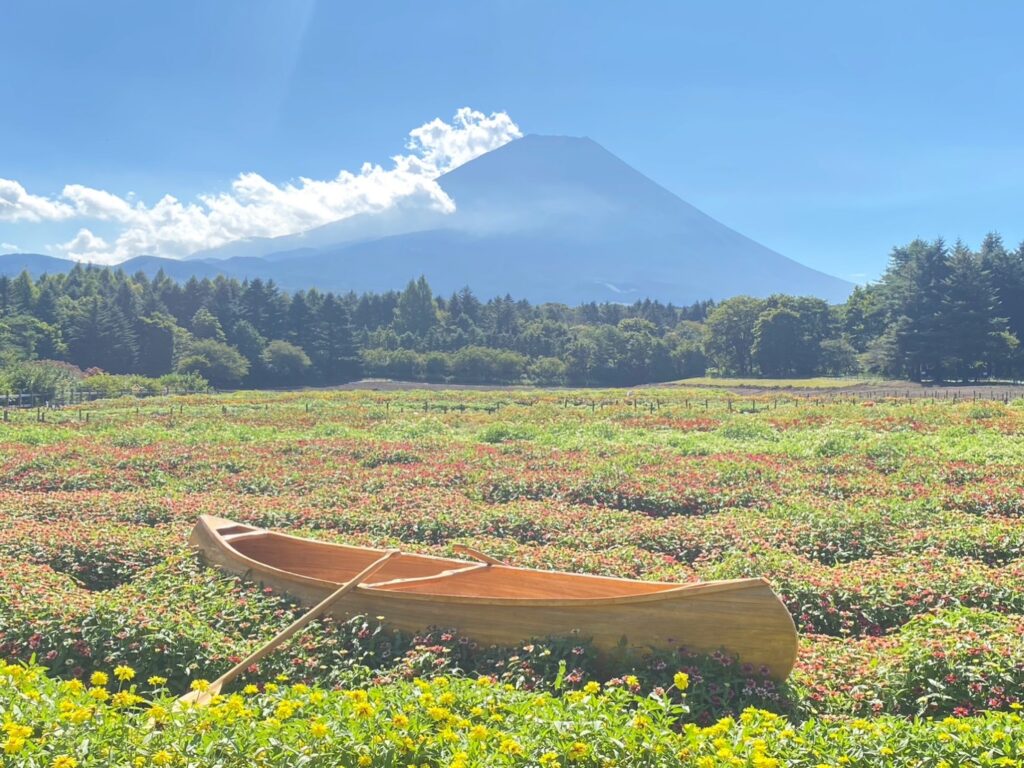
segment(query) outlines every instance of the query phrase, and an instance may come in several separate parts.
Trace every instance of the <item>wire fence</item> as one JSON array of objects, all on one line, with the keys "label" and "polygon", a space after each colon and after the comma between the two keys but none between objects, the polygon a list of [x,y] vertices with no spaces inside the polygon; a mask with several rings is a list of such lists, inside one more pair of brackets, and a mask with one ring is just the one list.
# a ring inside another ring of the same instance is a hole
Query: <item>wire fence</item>
[{"label": "wire fence", "polygon": [[[642,387],[624,397],[588,396],[585,390],[561,390],[557,401],[564,408],[582,408],[594,411],[626,406],[636,411],[658,412],[665,408],[688,411],[760,412],[790,405],[819,406],[850,404],[938,401],[954,403],[977,402],[998,402],[1006,404],[1024,398],[1024,387],[1004,384],[978,387],[960,386],[938,387],[870,388],[836,391],[797,391],[763,388],[752,391],[717,393],[713,396],[673,394],[667,388],[661,396],[656,386]],[[163,396],[228,393],[242,390],[227,390],[166,387],[149,389],[139,388],[93,390],[72,387],[49,392],[0,391],[0,407],[4,412],[22,410],[58,410],[106,399],[127,398],[143,399]],[[396,412],[417,410],[440,412],[474,410],[496,411],[510,404],[505,402],[471,403],[457,401],[459,390],[432,388],[424,393],[422,402],[398,399],[392,404],[388,395],[399,394],[400,390],[376,392],[381,398],[380,405],[387,410],[394,406]],[[524,402],[515,401],[517,405],[529,405],[528,390],[519,390],[516,394],[525,396]],[[481,387],[483,391],[496,392],[501,388]],[[227,413],[230,406],[224,405],[223,410]],[[232,410],[239,404],[230,404]]]},{"label": "wire fence", "polygon": [[0,406],[4,409],[19,409],[60,408],[77,405],[102,399],[112,399],[124,397],[142,398],[163,396],[212,393],[213,389],[203,389],[168,387],[156,389],[130,388],[119,390],[91,390],[71,387],[45,392],[15,392],[11,391],[0,393]]}]

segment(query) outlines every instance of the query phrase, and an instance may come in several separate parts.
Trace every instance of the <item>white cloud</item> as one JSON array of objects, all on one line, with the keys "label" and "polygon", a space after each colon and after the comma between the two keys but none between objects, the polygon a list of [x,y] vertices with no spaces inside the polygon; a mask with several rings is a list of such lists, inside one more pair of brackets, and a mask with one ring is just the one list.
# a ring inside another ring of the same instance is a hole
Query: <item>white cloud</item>
[{"label": "white cloud", "polygon": [[54,221],[71,218],[91,219],[121,225],[111,244],[84,228],[58,249],[74,258],[100,262],[117,262],[143,253],[177,257],[244,238],[281,236],[295,233],[361,213],[381,211],[401,201],[451,213],[455,205],[436,182],[437,177],[522,135],[518,127],[505,112],[486,114],[462,107],[449,123],[437,118],[409,132],[408,154],[392,156],[392,168],[366,162],[356,173],[343,170],[333,179],[317,180],[302,177],[293,182],[275,184],[257,173],[240,173],[228,191],[200,196],[196,202],[183,202],[168,194],[151,206],[106,191],[75,184],[66,185],[57,199],[31,195],[17,181],[0,179],[0,221]]},{"label": "white cloud", "polygon": [[17,252],[21,249],[15,244],[11,243],[0,242],[0,251],[8,253]]},{"label": "white cloud", "polygon": [[101,237],[96,235],[87,228],[81,228],[73,239],[56,247],[57,250],[74,259],[99,263],[107,262],[110,248],[109,244]]},{"label": "white cloud", "polygon": [[63,202],[31,194],[17,181],[0,178],[0,221],[16,222],[21,221],[37,222],[44,221],[54,221],[71,217],[75,209]]}]

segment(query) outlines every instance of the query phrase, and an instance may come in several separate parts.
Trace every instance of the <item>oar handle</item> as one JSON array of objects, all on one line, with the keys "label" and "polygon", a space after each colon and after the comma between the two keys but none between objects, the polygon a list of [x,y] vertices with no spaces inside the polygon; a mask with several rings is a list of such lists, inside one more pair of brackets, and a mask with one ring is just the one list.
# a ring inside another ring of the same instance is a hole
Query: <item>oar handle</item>
[{"label": "oar handle", "polygon": [[491,565],[508,565],[503,561],[495,558],[485,553],[462,544],[454,544],[453,547],[454,550]]},{"label": "oar handle", "polygon": [[220,689],[252,665],[263,659],[289,638],[324,613],[343,596],[354,589],[362,582],[385,566],[391,559],[402,553],[396,549],[390,551],[372,563],[286,628],[263,646],[245,658],[211,684],[211,688]]}]

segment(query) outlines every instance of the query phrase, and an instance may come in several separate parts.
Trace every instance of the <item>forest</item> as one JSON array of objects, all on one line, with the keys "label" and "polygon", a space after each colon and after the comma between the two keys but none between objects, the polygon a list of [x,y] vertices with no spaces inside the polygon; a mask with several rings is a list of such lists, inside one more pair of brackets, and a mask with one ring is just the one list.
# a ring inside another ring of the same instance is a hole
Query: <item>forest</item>
[{"label": "forest", "polygon": [[774,377],[868,374],[921,381],[1015,380],[1024,377],[1024,245],[1012,251],[993,233],[975,251],[961,243],[917,240],[892,250],[887,270],[878,281],[856,288],[846,303],[832,306],[817,298],[781,295],[759,298],[744,296],[681,307],[645,299],[631,304],[537,305],[508,296],[481,300],[467,287],[448,297],[435,295],[422,275],[399,291],[339,295],[311,289],[290,294],[263,280],[207,279],[178,283],[159,273],[152,278],[111,268],[80,265],[67,274],[0,277],[0,388],[31,390],[45,369],[93,374],[131,374],[172,384],[205,381],[220,389],[338,384],[365,376],[453,383],[624,386],[711,374]]}]

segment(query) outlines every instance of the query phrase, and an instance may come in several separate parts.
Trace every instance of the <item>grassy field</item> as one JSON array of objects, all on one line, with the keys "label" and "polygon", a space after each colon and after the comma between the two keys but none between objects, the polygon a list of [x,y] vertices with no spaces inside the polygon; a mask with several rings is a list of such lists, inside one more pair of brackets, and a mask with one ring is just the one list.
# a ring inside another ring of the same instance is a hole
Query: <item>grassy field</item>
[{"label": "grassy field", "polygon": [[[0,715],[5,765],[45,766],[128,765],[621,766],[1020,765],[1024,749],[1024,647],[1024,402],[834,401],[746,397],[741,410],[723,391],[681,388],[627,392],[298,392],[108,401],[63,411],[11,412],[0,428],[0,663]],[[196,563],[184,544],[189,528],[203,511],[314,537],[446,554],[463,542],[520,565],[683,582],[763,574],[772,582],[802,631],[800,660],[787,686],[777,685],[730,659],[674,654],[624,661],[622,669],[600,669],[584,638],[542,638],[515,649],[484,648],[442,626],[413,637],[392,632],[375,617],[314,626],[209,709],[173,711],[168,698],[212,678],[298,615],[290,600]]]}]

